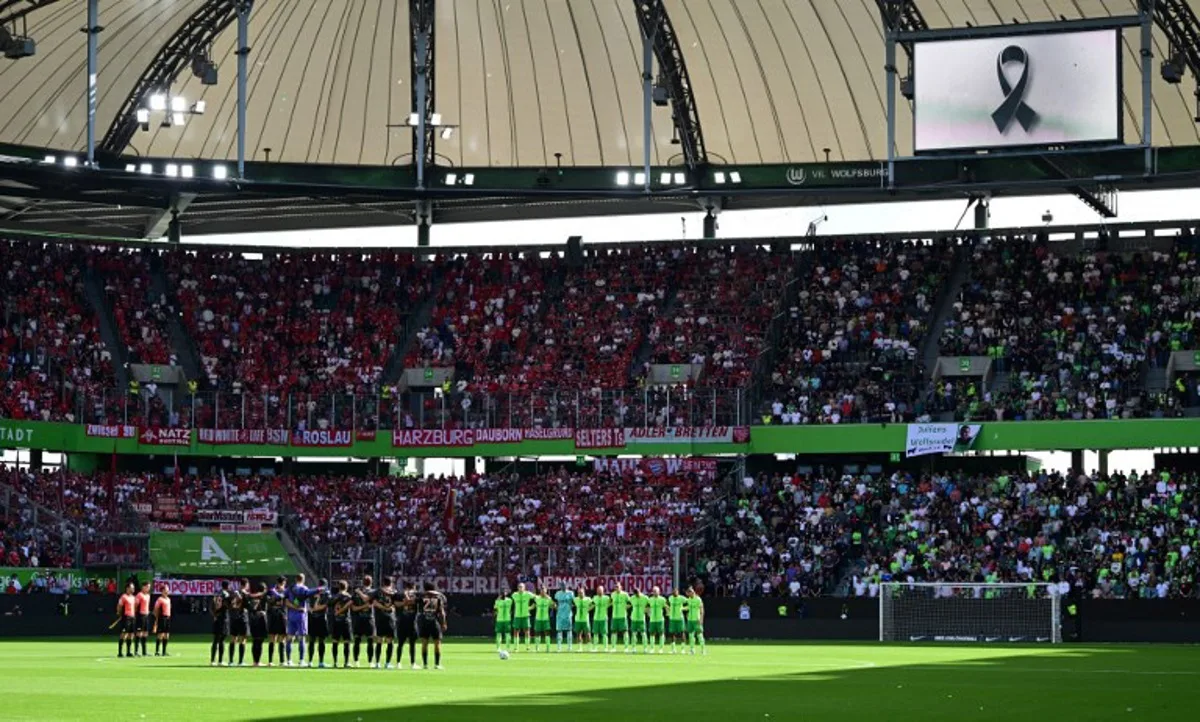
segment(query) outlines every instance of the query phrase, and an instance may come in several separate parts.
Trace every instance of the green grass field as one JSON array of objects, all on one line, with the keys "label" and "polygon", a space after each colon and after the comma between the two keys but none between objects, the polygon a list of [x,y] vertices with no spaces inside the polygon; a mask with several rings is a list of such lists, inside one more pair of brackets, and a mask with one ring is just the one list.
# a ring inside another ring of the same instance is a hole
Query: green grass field
[{"label": "green grass field", "polygon": [[1179,646],[1016,647],[984,646],[889,646],[874,644],[709,644],[708,656],[521,653],[500,661],[489,643],[454,640],[447,642],[444,671],[344,669],[213,668],[208,665],[208,645],[201,640],[174,640],[169,658],[115,659],[115,640],[0,641],[0,719],[197,720],[483,720],[494,721],[655,719],[738,720],[1015,720],[1045,722],[1084,720],[1200,720],[1200,648]]}]

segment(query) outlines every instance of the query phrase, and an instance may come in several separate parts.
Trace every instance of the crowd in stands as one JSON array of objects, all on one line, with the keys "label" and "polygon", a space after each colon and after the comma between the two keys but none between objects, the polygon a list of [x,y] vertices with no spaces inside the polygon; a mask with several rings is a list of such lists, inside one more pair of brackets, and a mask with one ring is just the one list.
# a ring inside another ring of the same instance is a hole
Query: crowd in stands
[{"label": "crowd in stands", "polygon": [[830,240],[801,255],[802,280],[797,298],[790,304],[776,355],[776,362],[760,412],[764,422],[779,424],[802,424],[910,421],[924,414],[925,373],[919,352],[931,321],[931,315],[952,266],[956,247],[948,242],[925,244]]},{"label": "crowd in stands", "polygon": [[84,297],[84,280],[94,256],[73,245],[22,241],[0,240],[0,380],[4,392],[0,396],[0,418],[43,420],[80,421],[80,411],[86,398],[114,385],[112,359],[101,338],[98,319]]},{"label": "crowd in stands", "polygon": [[172,348],[168,329],[168,320],[174,309],[166,295],[155,296],[151,291],[151,257],[148,252],[115,248],[99,248],[92,256],[95,268],[102,280],[104,293],[112,312],[114,325],[128,351],[128,361],[133,364],[176,365],[178,360]]},{"label": "crowd in stands", "polygon": [[1191,340],[1196,263],[1185,254],[1163,253],[1118,254],[1101,252],[1067,256],[1056,255],[1044,239],[1013,238],[976,246],[972,251],[971,274],[941,335],[942,355],[991,357],[996,372],[1008,375],[1007,387],[988,394],[967,384],[946,383],[934,392],[942,408],[956,410],[961,418],[988,420],[1128,418],[1151,415],[1155,410],[1145,397],[1141,374],[1149,352],[1165,365],[1158,350]]}]

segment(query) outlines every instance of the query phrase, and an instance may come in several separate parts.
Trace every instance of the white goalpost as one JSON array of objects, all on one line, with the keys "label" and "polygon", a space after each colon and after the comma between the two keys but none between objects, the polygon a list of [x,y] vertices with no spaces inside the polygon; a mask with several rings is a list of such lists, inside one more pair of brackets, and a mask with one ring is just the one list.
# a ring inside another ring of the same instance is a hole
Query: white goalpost
[{"label": "white goalpost", "polygon": [[906,642],[927,641],[1005,643],[1061,643],[1060,597],[1055,584],[983,583],[882,582],[880,586],[879,607],[879,641]]}]

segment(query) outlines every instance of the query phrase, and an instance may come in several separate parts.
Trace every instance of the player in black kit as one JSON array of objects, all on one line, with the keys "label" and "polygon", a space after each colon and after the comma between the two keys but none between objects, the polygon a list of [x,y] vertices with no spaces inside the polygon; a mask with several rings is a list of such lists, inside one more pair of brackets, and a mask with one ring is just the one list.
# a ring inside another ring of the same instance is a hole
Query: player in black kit
[{"label": "player in black kit", "polygon": [[249,632],[249,620],[247,602],[250,588],[248,579],[242,578],[239,582],[239,588],[230,594],[229,603],[230,632],[229,655],[229,665],[233,664],[235,647],[238,652],[238,665],[242,666],[244,662],[246,638]]},{"label": "player in black kit", "polygon": [[374,668],[380,668],[383,657],[383,646],[386,642],[386,661],[385,668],[390,669],[393,655],[396,636],[396,627],[395,600],[398,595],[394,585],[394,580],[391,576],[383,578],[383,586],[376,591],[374,600],[375,622],[375,641],[374,653],[375,659]]},{"label": "player in black kit", "polygon": [[351,610],[353,615],[354,649],[354,663],[357,668],[360,655],[360,645],[365,639],[367,646],[368,667],[372,665],[374,648],[372,642],[375,636],[375,627],[373,610],[375,590],[372,586],[373,580],[370,575],[364,575],[361,586],[356,588],[353,594]]},{"label": "player in black kit", "polygon": [[243,590],[243,596],[245,596],[249,619],[249,631],[252,641],[252,658],[254,666],[258,668],[261,664],[263,645],[268,635],[268,625],[265,600],[266,588],[265,583],[259,583],[258,591],[251,593],[248,587]]},{"label": "player in black kit", "polygon": [[416,658],[416,649],[418,638],[416,626],[417,622],[417,615],[420,601],[415,585],[411,582],[404,584],[404,591],[397,603],[397,629],[398,645],[396,657],[397,667],[402,666],[404,648],[407,640],[409,648],[409,664],[413,669],[417,669]]},{"label": "player in black kit", "polygon": [[446,608],[447,604],[445,596],[437,590],[431,582],[425,582],[424,591],[420,601],[420,610],[417,622],[417,630],[422,642],[422,665],[428,669],[428,647],[430,639],[434,640],[435,652],[435,669],[442,669],[441,660],[441,644],[443,635],[447,628]]},{"label": "player in black kit", "polygon": [[320,668],[325,668],[324,657],[325,657],[326,639],[329,635],[329,628],[328,617],[330,597],[327,580],[321,578],[317,589],[310,598],[311,603],[308,615],[309,661],[310,668],[313,664],[313,650],[316,649]]},{"label": "player in black kit", "polygon": [[281,667],[285,662],[284,650],[284,640],[286,636],[286,616],[285,607],[286,577],[278,576],[275,587],[267,591],[265,597],[269,640],[268,647],[268,667],[273,666],[274,653],[278,647]]},{"label": "player in black kit", "polygon": [[353,600],[348,591],[348,582],[340,579],[337,583],[337,591],[331,601],[333,612],[333,623],[332,632],[333,666],[337,668],[338,650],[339,641],[343,645],[344,659],[344,667],[348,668],[350,664],[350,641],[352,637],[351,622],[351,609]]},{"label": "player in black kit", "polygon": [[230,602],[229,581],[222,581],[220,592],[211,599],[211,607],[213,640],[210,652],[210,666],[217,666],[224,662],[224,641],[229,633],[229,610]]}]

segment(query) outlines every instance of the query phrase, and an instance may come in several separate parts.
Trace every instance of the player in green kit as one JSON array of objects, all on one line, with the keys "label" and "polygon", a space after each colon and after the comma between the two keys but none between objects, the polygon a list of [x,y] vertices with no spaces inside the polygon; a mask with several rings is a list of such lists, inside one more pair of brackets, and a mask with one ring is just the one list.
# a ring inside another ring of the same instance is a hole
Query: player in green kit
[{"label": "player in green kit", "polygon": [[497,598],[494,603],[495,617],[495,631],[497,650],[503,650],[508,645],[512,635],[512,616],[514,604],[512,599],[501,594]]},{"label": "player in green kit", "polygon": [[668,604],[667,599],[662,596],[660,588],[655,585],[649,598],[650,619],[649,624],[649,646],[648,653],[653,653],[656,639],[659,653],[665,653],[664,630],[664,613]]},{"label": "player in green kit", "polygon": [[685,633],[686,625],[684,617],[684,609],[688,599],[679,593],[678,589],[674,589],[668,600],[669,609],[668,622],[668,632],[672,645],[672,655],[677,652],[676,643],[685,644]]},{"label": "player in green kit", "polygon": [[538,640],[545,644],[545,651],[550,652],[550,635],[551,629],[550,613],[554,603],[545,587],[542,587],[538,596],[534,598],[535,609],[534,632],[535,639],[534,646],[535,651],[539,651],[540,644]]},{"label": "player in green kit", "polygon": [[630,633],[634,651],[640,640],[644,652],[648,652],[650,648],[647,635],[646,620],[646,615],[651,599],[636,588],[630,598],[632,613],[630,625]]},{"label": "player in green kit", "polygon": [[606,594],[604,586],[598,586],[593,601],[595,609],[592,626],[592,653],[598,652],[597,645],[598,642],[602,651],[609,651],[609,614],[612,602],[610,596]]},{"label": "player in green kit", "polygon": [[575,611],[574,626],[574,633],[580,643],[579,652],[585,651],[585,644],[590,634],[589,614],[592,608],[592,599],[587,596],[585,588],[581,586],[574,600]]},{"label": "player in green kit", "polygon": [[703,630],[704,614],[704,606],[703,601],[695,591],[693,587],[689,586],[686,591],[687,605],[687,631],[690,643],[690,653],[694,655],[696,651],[696,644],[699,640],[702,655],[706,655],[706,644]]},{"label": "player in green kit", "polygon": [[613,647],[616,648],[618,641],[618,634],[620,643],[624,648],[625,653],[630,653],[630,649],[628,633],[628,609],[630,602],[630,596],[624,592],[619,581],[610,595],[612,603],[611,631],[613,640]]},{"label": "player in green kit", "polygon": [[519,583],[517,590],[510,595],[513,602],[513,637],[512,644],[514,652],[518,651],[522,634],[524,634],[527,650],[531,650],[532,642],[530,615],[531,607],[535,595],[527,591],[525,583]]}]

